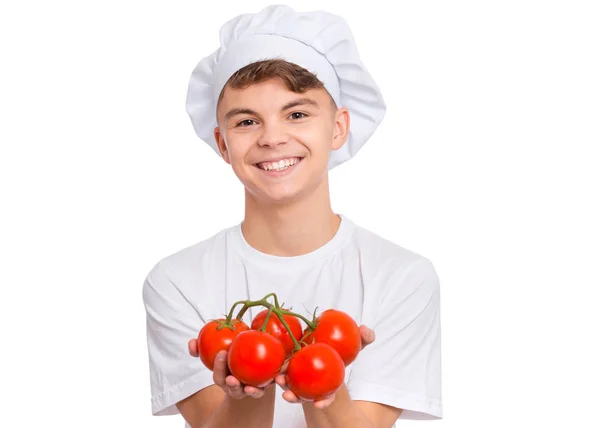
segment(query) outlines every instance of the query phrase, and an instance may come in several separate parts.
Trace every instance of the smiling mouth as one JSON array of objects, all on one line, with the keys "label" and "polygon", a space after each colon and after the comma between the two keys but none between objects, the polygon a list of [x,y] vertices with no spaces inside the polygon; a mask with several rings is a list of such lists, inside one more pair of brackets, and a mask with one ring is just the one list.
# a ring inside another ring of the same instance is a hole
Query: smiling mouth
[{"label": "smiling mouth", "polygon": [[283,171],[288,169],[296,165],[302,161],[303,157],[292,157],[288,158],[273,162],[261,162],[254,165],[256,167],[264,171]]}]

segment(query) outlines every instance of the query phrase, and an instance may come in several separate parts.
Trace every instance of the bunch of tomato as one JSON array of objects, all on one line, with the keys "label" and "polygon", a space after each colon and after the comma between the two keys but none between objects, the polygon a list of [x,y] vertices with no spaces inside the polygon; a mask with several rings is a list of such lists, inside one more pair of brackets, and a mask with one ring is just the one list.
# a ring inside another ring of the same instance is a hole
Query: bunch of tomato
[{"label": "bunch of tomato", "polygon": [[[230,373],[244,384],[259,387],[267,386],[281,371],[285,363],[288,363],[285,373],[287,385],[297,397],[310,401],[320,400],[336,392],[344,383],[345,367],[354,361],[361,349],[362,343],[358,325],[347,313],[333,309],[326,310],[317,317],[315,312],[311,321],[302,316],[279,306],[276,294],[272,293],[257,301],[239,301],[233,305],[227,317],[211,321],[205,324],[198,334],[198,353],[201,360],[208,369],[213,370],[216,355],[222,350],[228,351],[227,361]],[[248,308],[254,306],[262,306],[266,307],[252,321],[250,326],[241,319]],[[239,305],[244,305],[235,318],[233,316],[234,308]],[[269,303],[267,299],[274,296],[275,304]],[[306,328],[302,327],[300,320],[304,321]]]}]

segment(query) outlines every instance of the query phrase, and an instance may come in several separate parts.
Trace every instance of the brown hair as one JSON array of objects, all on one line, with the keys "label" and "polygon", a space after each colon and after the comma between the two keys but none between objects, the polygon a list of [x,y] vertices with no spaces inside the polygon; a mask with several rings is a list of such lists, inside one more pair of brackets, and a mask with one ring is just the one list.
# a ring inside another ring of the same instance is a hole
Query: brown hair
[{"label": "brown hair", "polygon": [[[274,78],[278,78],[282,80],[290,91],[301,93],[311,89],[324,89],[324,84],[317,77],[317,76],[299,65],[280,59],[272,59],[254,62],[240,69],[231,76],[223,88],[219,97],[220,102],[227,86],[236,89],[244,89],[254,84],[259,83]],[[332,102],[335,107],[335,103],[332,98]]]}]

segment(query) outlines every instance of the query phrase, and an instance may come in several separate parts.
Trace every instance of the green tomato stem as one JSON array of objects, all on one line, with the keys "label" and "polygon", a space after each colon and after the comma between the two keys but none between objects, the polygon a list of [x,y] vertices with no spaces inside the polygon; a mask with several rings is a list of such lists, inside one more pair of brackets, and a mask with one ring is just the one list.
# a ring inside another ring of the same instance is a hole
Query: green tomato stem
[{"label": "green tomato stem", "polygon": [[267,299],[272,296],[274,300],[276,309],[280,309],[280,307],[277,296],[275,293],[272,293],[268,294],[260,301],[267,305],[268,303]]},{"label": "green tomato stem", "polygon": [[298,352],[301,348],[300,344],[299,344],[289,326],[283,317],[282,310],[277,308],[272,308],[272,310],[276,315],[282,324],[286,329],[288,333],[294,344],[294,350]]},{"label": "green tomato stem", "polygon": [[276,297],[275,293],[272,293],[274,298],[276,308],[279,309],[280,309],[280,307],[277,296]]},{"label": "green tomato stem", "polygon": [[274,293],[270,293],[268,294],[261,299],[261,301],[267,301],[268,298],[272,296],[276,299],[277,299],[276,294]]},{"label": "green tomato stem", "polygon": [[[313,321],[309,321],[306,317],[288,310],[281,308],[276,293],[269,293],[261,299],[256,301],[247,300],[243,301],[239,301],[234,304],[227,318],[226,323],[228,326],[231,321],[235,307],[243,303],[243,306],[236,316],[236,319],[241,320],[244,315],[249,308],[259,306],[261,306],[270,309],[260,330],[265,331],[267,323],[272,313],[276,315],[292,339],[296,351],[301,349],[300,343],[295,338],[289,326],[283,317],[284,314],[294,316],[302,320],[307,325],[310,330],[315,330],[317,324],[315,316],[313,314]],[[268,298],[273,297],[274,305],[268,302]]]},{"label": "green tomato stem", "polygon": [[267,324],[271,315],[273,311],[273,307],[271,307],[268,312],[266,316],[262,326],[261,325],[260,331],[264,332],[266,329]]},{"label": "green tomato stem", "polygon": [[259,306],[263,306],[268,308],[271,304],[266,301],[265,299],[263,299],[256,301],[252,301],[248,300],[244,302],[244,305],[240,311],[237,315],[236,318],[241,319],[241,318],[246,312],[249,308]]},{"label": "green tomato stem", "polygon": [[301,320],[305,322],[308,327],[312,330],[316,329],[316,322],[312,322],[307,319],[307,318],[299,314],[298,314],[284,309],[280,309],[283,314],[291,315],[301,319]]},{"label": "green tomato stem", "polygon": [[[239,302],[235,302],[231,308],[229,313],[226,318],[226,324],[228,325],[230,324],[233,317],[233,313],[237,305],[244,304],[248,301],[237,301]],[[241,319],[238,313],[237,319]]]},{"label": "green tomato stem", "polygon": [[275,301],[276,307],[279,308],[277,297],[275,293],[269,293],[260,300],[254,301],[248,300],[237,302],[238,303],[243,303],[244,305],[238,313],[236,317],[237,319],[241,319],[248,309],[255,306],[261,306],[268,307],[269,303],[266,301],[269,297],[273,296]]}]

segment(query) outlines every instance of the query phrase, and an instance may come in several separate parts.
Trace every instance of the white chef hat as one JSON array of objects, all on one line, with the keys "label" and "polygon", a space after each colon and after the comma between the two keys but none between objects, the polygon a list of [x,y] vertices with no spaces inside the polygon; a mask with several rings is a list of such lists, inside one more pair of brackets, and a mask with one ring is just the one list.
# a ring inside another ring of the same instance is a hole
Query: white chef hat
[{"label": "white chef hat", "polygon": [[331,152],[329,170],[352,158],[371,136],[384,117],[386,106],[379,88],[361,61],[350,28],[341,17],[323,11],[297,12],[285,5],[272,5],[254,14],[243,14],[225,23],[220,30],[221,47],[200,61],[194,69],[189,82],[186,104],[186,109],[191,119],[196,134],[219,154],[213,131],[217,125],[216,108],[220,93],[230,77],[237,71],[252,62],[268,59],[282,59],[298,65],[315,74],[324,85],[338,107],[346,107],[350,114],[350,131],[346,143],[339,149]]}]

